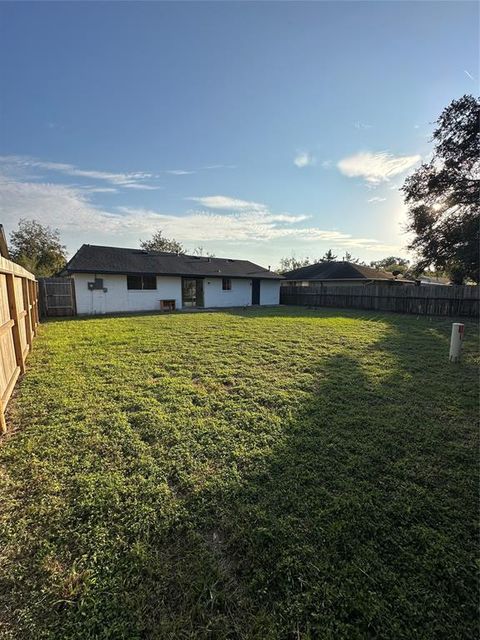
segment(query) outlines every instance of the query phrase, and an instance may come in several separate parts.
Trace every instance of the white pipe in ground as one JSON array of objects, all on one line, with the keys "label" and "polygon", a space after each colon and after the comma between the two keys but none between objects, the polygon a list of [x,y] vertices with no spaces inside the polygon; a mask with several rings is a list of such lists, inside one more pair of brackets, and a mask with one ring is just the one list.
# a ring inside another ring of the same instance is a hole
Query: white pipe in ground
[{"label": "white pipe in ground", "polygon": [[450,362],[458,362],[460,359],[461,349],[464,336],[464,324],[458,323],[453,323],[452,326],[451,338],[449,358]]}]

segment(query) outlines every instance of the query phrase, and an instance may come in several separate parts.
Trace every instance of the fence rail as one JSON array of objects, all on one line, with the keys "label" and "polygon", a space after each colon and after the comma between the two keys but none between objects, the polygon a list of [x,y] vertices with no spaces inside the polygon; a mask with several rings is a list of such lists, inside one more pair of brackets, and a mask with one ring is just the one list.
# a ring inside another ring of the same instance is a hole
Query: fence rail
[{"label": "fence rail", "polygon": [[314,307],[326,307],[349,308],[389,311],[409,314],[466,317],[479,317],[479,286],[442,286],[434,285],[418,286],[382,285],[328,286],[319,287],[281,286],[280,303],[288,305],[296,305]]},{"label": "fence rail", "polygon": [[35,276],[20,266],[0,256],[0,432],[6,432],[5,410],[19,376],[25,372],[25,360],[32,347],[33,338],[36,334],[39,321],[38,302],[38,286]]}]

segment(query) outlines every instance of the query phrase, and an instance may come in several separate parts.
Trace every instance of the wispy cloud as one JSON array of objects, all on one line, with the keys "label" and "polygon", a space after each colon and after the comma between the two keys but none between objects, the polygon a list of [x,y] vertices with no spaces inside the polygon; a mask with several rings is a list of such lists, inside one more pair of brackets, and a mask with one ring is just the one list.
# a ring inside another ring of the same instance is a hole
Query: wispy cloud
[{"label": "wispy cloud", "polygon": [[213,165],[208,165],[196,168],[197,169],[182,169],[166,170],[165,173],[171,175],[179,175],[177,176],[186,175],[190,175],[195,174],[199,171],[205,171],[223,169],[234,169],[238,167],[235,165],[215,164],[211,164]]},{"label": "wispy cloud", "polygon": [[293,162],[295,166],[299,168],[303,168],[305,167],[314,165],[316,162],[316,158],[311,154],[307,151],[298,151],[294,158]]},{"label": "wispy cloud", "polygon": [[33,170],[38,169],[70,176],[75,177],[104,181],[116,186],[121,187],[141,189],[156,189],[159,187],[144,182],[155,177],[152,173],[144,172],[139,172],[117,173],[113,172],[78,168],[74,165],[70,164],[39,160],[31,157],[15,156],[0,156],[0,164],[7,166],[13,166],[19,169],[26,169]]},{"label": "wispy cloud", "polygon": [[468,70],[464,70],[465,75],[470,79],[473,81],[476,79],[474,77]]},{"label": "wispy cloud", "polygon": [[361,121],[357,121],[354,123],[354,127],[359,130],[367,130],[372,128],[374,126],[372,125],[367,123],[359,122]]},{"label": "wispy cloud", "polygon": [[207,165],[200,168],[206,170],[225,169],[236,169],[238,165],[228,164],[230,165],[222,164],[213,164],[211,165]]},{"label": "wispy cloud", "polygon": [[386,201],[386,198],[384,197],[373,197],[369,199],[366,201],[369,203],[377,203]]},{"label": "wispy cloud", "polygon": [[222,195],[213,195],[215,196],[193,197],[189,197],[185,200],[191,200],[207,208],[228,211],[263,211],[267,209],[266,205],[256,202],[243,200]]},{"label": "wispy cloud", "polygon": [[345,175],[349,177],[359,177],[364,178],[369,184],[377,184],[381,182],[390,180],[393,177],[408,170],[421,160],[421,155],[402,156],[398,156],[385,152],[372,153],[370,152],[360,152],[339,161],[337,165],[340,171]]},{"label": "wispy cloud", "polygon": [[122,187],[131,189],[142,190],[156,190],[163,189],[163,187],[161,186],[157,186],[151,185],[144,183],[137,183],[134,182],[130,183],[126,183],[121,185]]},{"label": "wispy cloud", "polygon": [[87,187],[82,187],[84,190],[89,192],[90,193],[117,193],[118,191],[119,190],[113,187],[101,187],[85,186]]},{"label": "wispy cloud", "polygon": [[[60,229],[61,233],[68,233],[81,241],[97,241],[102,238],[115,245],[118,237],[136,239],[162,228],[166,234],[190,243],[215,241],[225,243],[243,242],[251,246],[267,242],[284,239],[306,243],[328,243],[331,247],[366,249],[381,252],[396,248],[367,237],[358,237],[336,230],[322,229],[304,222],[311,216],[272,212],[264,204],[221,196],[214,196],[207,200],[215,211],[192,210],[177,214],[142,208],[122,207],[107,210],[94,204],[87,190],[66,185],[19,181],[10,176],[0,177],[0,205],[3,223],[12,229],[21,217],[34,218]],[[197,197],[194,201],[205,200]],[[200,201],[201,206],[208,206]]]}]

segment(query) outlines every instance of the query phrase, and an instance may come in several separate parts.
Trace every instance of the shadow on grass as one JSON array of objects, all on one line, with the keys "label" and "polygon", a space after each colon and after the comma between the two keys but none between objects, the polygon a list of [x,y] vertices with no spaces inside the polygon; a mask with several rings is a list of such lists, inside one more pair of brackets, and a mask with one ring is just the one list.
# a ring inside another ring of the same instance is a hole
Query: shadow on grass
[{"label": "shadow on grass", "polygon": [[[467,421],[456,375],[440,374],[439,365],[444,358],[442,337],[424,328],[408,334],[394,323],[393,331],[371,347],[373,361],[377,352],[387,352],[396,362],[395,375],[386,375],[346,354],[334,355],[316,369],[317,384],[294,417],[285,424],[267,460],[251,465],[234,462],[238,474],[216,488],[189,495],[188,489],[176,486],[186,513],[195,515],[199,527],[175,528],[167,556],[159,553],[159,564],[170,567],[172,576],[162,610],[157,607],[160,593],[143,591],[138,606],[143,613],[143,637],[162,638],[166,609],[172,617],[165,628],[197,638],[328,638],[477,638],[477,590],[473,554],[477,508],[476,470],[477,450],[472,444],[472,425]],[[419,362],[416,345],[427,340],[430,362]],[[474,375],[474,368],[466,365],[455,371],[463,381]],[[172,620],[182,621],[177,629]]]}]

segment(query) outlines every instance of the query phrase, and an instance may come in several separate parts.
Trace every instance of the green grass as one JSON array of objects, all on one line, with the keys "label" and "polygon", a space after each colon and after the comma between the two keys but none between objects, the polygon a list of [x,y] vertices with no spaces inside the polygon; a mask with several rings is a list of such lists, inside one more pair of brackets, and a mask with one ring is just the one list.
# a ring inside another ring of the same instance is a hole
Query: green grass
[{"label": "green grass", "polygon": [[210,639],[472,639],[478,637],[475,560],[477,508],[477,394],[475,325],[467,324],[462,364],[447,363],[451,321],[333,310],[321,311],[282,308],[240,312],[154,315],[49,322],[43,325],[8,417],[15,433],[1,444],[0,571],[0,637],[7,639],[109,640]]}]

